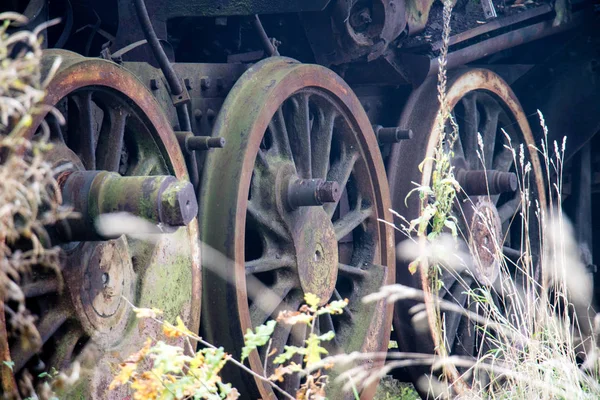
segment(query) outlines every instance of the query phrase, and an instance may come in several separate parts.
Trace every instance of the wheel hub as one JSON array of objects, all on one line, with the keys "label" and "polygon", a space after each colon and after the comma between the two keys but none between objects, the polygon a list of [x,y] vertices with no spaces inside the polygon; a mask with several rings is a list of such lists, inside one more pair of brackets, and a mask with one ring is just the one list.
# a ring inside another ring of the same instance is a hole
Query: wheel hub
[{"label": "wheel hub", "polygon": [[296,256],[298,273],[303,291],[317,295],[321,301],[321,305],[326,303],[332,296],[337,279],[338,252],[336,236],[331,222],[323,208],[319,207],[309,207],[297,211],[299,224],[293,229],[292,235]]},{"label": "wheel hub", "polygon": [[[286,163],[278,167],[275,179],[275,202],[278,206],[279,214],[290,231],[296,259],[297,271],[303,291],[317,295],[321,301],[321,305],[326,303],[333,293],[337,279],[338,251],[337,242],[333,225],[328,215],[322,207],[307,206],[298,208],[290,206],[292,193],[290,187],[300,181],[292,165]],[[298,195],[310,195],[302,197],[311,197],[310,189],[294,193]],[[269,193],[269,189],[265,185],[270,186],[270,181],[266,180],[261,186]]]},{"label": "wheel hub", "polygon": [[131,285],[133,269],[124,238],[97,245],[91,252],[87,268],[83,277],[83,284],[81,295],[87,317],[98,330],[104,330],[108,325],[111,331],[114,326],[118,326],[120,322],[126,314],[124,310],[128,307],[122,297],[132,298],[133,292]]},{"label": "wheel hub", "polygon": [[486,199],[480,198],[476,204],[472,206],[472,215],[470,219],[470,240],[469,244],[474,258],[474,266],[473,271],[477,279],[484,285],[492,285],[499,275],[500,269],[497,253],[499,249],[495,248],[495,243],[502,243],[501,236],[502,232],[500,218],[497,210],[493,203]]}]

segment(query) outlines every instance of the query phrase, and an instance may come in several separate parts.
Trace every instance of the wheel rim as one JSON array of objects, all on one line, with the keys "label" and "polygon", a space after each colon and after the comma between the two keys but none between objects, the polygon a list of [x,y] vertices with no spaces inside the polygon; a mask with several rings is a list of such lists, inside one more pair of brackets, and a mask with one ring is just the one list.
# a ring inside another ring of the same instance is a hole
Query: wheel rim
[{"label": "wheel rim", "polygon": [[[448,105],[459,126],[459,137],[456,144],[453,164],[458,181],[463,172],[486,169],[508,172],[516,168],[511,152],[503,147],[507,140],[501,128],[505,129],[516,149],[523,143],[527,159],[531,162],[532,172],[530,190],[542,210],[546,203],[542,171],[536,151],[529,151],[529,145],[535,145],[529,125],[520,105],[510,88],[501,78],[489,71],[475,69],[457,71],[450,75],[448,87]],[[413,186],[410,182],[418,182],[429,187],[433,165],[431,161],[424,162],[422,175],[418,168],[420,163],[431,158],[438,139],[434,126],[438,108],[430,106],[437,103],[436,79],[430,79],[412,94],[403,112],[400,127],[409,127],[415,132],[415,140],[394,146],[388,164],[388,173],[394,209],[409,220],[419,217],[420,203],[414,196],[405,202],[405,195]],[[521,252],[510,247],[519,246],[520,231],[515,216],[520,209],[519,190],[498,195],[459,196],[457,201],[469,204],[479,212],[489,213],[497,222],[492,228],[495,232],[471,232],[468,242],[470,252],[481,255],[485,240],[495,237],[504,240],[504,256],[516,262]],[[400,349],[432,354],[444,338],[440,329],[441,321],[432,302],[426,301],[428,325],[430,340],[414,340],[417,333],[412,325],[408,310],[414,303],[401,301],[395,306],[394,326]],[[469,309],[475,306],[475,302],[470,302],[466,289],[488,286],[496,280],[500,267],[494,259],[479,261],[474,271],[452,276],[447,270],[442,273],[443,288],[439,292],[440,297]],[[465,333],[469,330],[473,331],[473,324],[455,314],[442,312],[446,321],[446,340],[450,345],[449,354],[477,357],[485,346],[477,335]],[[397,267],[397,282],[424,289],[426,295],[431,292],[431,282],[427,274],[418,273],[413,276],[408,272],[407,265]],[[459,216],[459,229],[472,230],[476,225],[475,216],[477,212],[471,211]],[[459,389],[465,385],[455,367],[447,366],[446,373]],[[485,164],[477,155],[478,147],[477,132],[483,137]],[[416,368],[410,371],[414,380],[428,370]],[[530,242],[539,243],[535,232]],[[535,278],[542,280],[539,269]],[[532,224],[530,231],[538,230]],[[404,239],[398,235],[397,241]],[[539,248],[533,250],[539,254]]]},{"label": "wheel rim", "polygon": [[[314,291],[323,301],[346,297],[350,300],[349,313],[333,319],[326,317],[319,321],[324,331],[334,329],[339,346],[345,351],[386,351],[392,311],[381,303],[374,306],[362,305],[360,298],[393,281],[394,273],[394,264],[393,234],[389,228],[376,220],[389,218],[388,190],[376,142],[365,114],[356,98],[339,77],[322,67],[300,64],[286,58],[271,58],[256,65],[242,76],[230,93],[216,122],[214,134],[226,138],[228,144],[225,150],[210,154],[205,165],[200,202],[203,213],[201,224],[203,240],[228,258],[226,272],[234,285],[229,286],[205,267],[205,312],[202,325],[206,335],[238,356],[246,329],[265,322],[280,310],[300,306],[305,291]],[[290,203],[287,188],[298,179],[317,179],[338,182],[342,200],[321,206],[295,207],[295,201],[304,201],[301,195]],[[286,304],[269,303],[261,296],[248,301],[247,293],[247,273],[275,292]],[[281,351],[287,339],[301,341],[304,334],[278,327],[274,334],[274,347]],[[262,398],[274,398],[273,392],[261,382],[245,382],[232,371],[231,377],[251,389],[256,384]],[[252,369],[262,374],[263,358],[255,351],[249,359]],[[297,379],[288,379],[284,386],[292,392],[299,384]],[[227,318],[218,313],[227,308]]]},{"label": "wheel rim", "polygon": [[[82,363],[82,376],[73,390],[87,398],[125,398],[125,388],[105,392],[113,376],[111,367],[139,348],[139,338],[159,336],[160,326],[136,319],[124,298],[139,307],[156,307],[164,310],[166,319],[173,320],[180,315],[191,329],[197,331],[199,326],[201,276],[197,218],[189,224],[168,235],[161,235],[155,243],[124,236],[108,241],[71,242],[62,246],[63,259],[61,264],[64,286],[62,292],[56,279],[41,275],[37,281],[21,283],[23,290],[30,298],[28,302],[39,315],[38,327],[44,344],[39,357],[34,350],[25,352],[15,343],[9,343],[16,375],[26,368],[44,365],[44,370],[65,368],[76,359]],[[96,59],[87,59],[74,53],[53,50],[45,52],[42,61],[46,72],[57,56],[62,58],[61,67],[47,88],[46,104],[57,106],[65,115],[68,124],[62,128],[53,116],[39,116],[32,126],[37,128],[44,117],[50,128],[50,141],[53,146],[46,158],[55,167],[70,164],[69,171],[100,170],[117,172],[124,176],[173,175],[179,179],[188,180],[185,164],[176,139],[160,107],[138,79],[116,64]],[[24,133],[25,137],[33,137],[36,128]]]}]

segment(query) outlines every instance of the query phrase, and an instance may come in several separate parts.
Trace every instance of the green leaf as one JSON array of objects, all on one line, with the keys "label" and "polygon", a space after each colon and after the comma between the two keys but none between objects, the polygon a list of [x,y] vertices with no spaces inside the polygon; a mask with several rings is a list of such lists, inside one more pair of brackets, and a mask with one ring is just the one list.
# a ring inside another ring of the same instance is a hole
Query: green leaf
[{"label": "green leaf", "polygon": [[315,309],[318,305],[320,301],[319,297],[314,294],[310,293],[306,293],[304,299],[306,303],[311,309]]},{"label": "green leaf", "polygon": [[417,272],[419,264],[420,264],[420,257],[418,257],[418,258],[410,263],[408,267],[409,272],[413,275]]},{"label": "green leaf", "polygon": [[320,346],[321,342],[320,337],[311,332],[308,338],[305,342],[306,343],[305,360],[308,368],[313,364],[318,363],[321,359],[321,354],[327,355],[328,351],[324,348]]},{"label": "green leaf", "polygon": [[453,237],[457,237],[457,227],[455,222],[451,220],[448,219],[444,221],[444,226],[446,226],[451,232]]},{"label": "green leaf", "polygon": [[242,350],[241,360],[242,362],[248,357],[250,353],[258,347],[265,345],[270,339],[276,325],[276,321],[270,319],[266,324],[256,327],[254,332],[249,328],[244,336],[245,341],[245,345]]},{"label": "green leaf", "polygon": [[329,314],[334,314],[334,315],[343,313],[343,310],[347,305],[348,304],[346,300],[335,300],[337,301],[333,301],[327,305],[318,309],[316,314],[318,315]]},{"label": "green leaf", "polygon": [[51,375],[47,372],[43,372],[39,374],[38,377],[41,378],[49,377]]},{"label": "green leaf", "polygon": [[275,364],[281,364],[291,359],[294,355],[299,354],[303,355],[306,353],[306,349],[300,347],[294,346],[287,346],[287,344],[284,348],[285,351],[274,359],[273,362]]},{"label": "green leaf", "polygon": [[317,337],[320,341],[328,341],[332,340],[335,336],[335,332],[334,331],[330,331]]},{"label": "green leaf", "polygon": [[4,366],[5,364],[12,372],[15,363],[12,361],[3,361]]},{"label": "green leaf", "polygon": [[168,345],[164,342],[160,341],[148,352],[153,355],[154,363],[154,369],[164,373],[168,372],[177,374],[182,372],[182,369],[187,361],[191,361],[191,357],[185,356],[181,347]]}]

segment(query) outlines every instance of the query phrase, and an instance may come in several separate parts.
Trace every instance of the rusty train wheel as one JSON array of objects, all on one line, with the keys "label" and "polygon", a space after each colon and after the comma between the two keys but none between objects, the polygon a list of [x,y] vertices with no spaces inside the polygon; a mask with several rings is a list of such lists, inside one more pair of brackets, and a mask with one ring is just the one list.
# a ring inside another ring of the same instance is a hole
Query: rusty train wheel
[{"label": "rusty train wheel", "polygon": [[[82,375],[72,395],[78,398],[126,398],[126,390],[107,391],[116,364],[138,349],[145,337],[158,337],[161,328],[154,323],[136,319],[124,298],[141,307],[156,307],[164,310],[166,319],[174,320],[179,314],[192,329],[198,329],[200,314],[201,278],[196,205],[191,205],[192,219],[187,226],[148,241],[122,235],[115,239],[99,241],[92,235],[89,240],[72,236],[66,244],[63,236],[57,241],[63,240],[61,270],[64,285],[59,285],[55,275],[39,274],[22,280],[21,287],[27,297],[28,308],[40,318],[36,324],[43,342],[41,349],[23,349],[18,341],[9,338],[10,355],[17,379],[26,369],[33,374],[66,367],[74,360],[81,361]],[[135,77],[116,64],[98,59],[88,59],[71,52],[50,50],[43,55],[43,65],[49,68],[56,56],[62,58],[61,67],[49,85],[45,103],[56,106],[66,116],[67,124],[61,127],[53,116],[40,116],[34,127],[45,117],[50,129],[50,139],[53,146],[47,158],[55,167],[66,166],[66,175],[59,176],[59,182],[64,176],[63,197],[75,202],[86,189],[69,183],[72,176],[88,177],[79,181],[95,186],[99,180],[87,179],[94,176],[109,177],[113,183],[126,178],[122,191],[131,190],[131,182],[153,182],[163,176],[165,182],[177,181],[173,176],[185,182],[188,178],[184,160],[168,121],[153,97]],[[127,194],[139,202],[150,201],[149,192],[137,193],[131,191]],[[37,132],[35,128],[25,134],[30,137]],[[2,316],[10,323],[9,312]],[[75,234],[87,235],[85,229]],[[60,237],[61,228],[53,232]]]},{"label": "rusty train wheel", "polygon": [[[499,77],[490,71],[478,69],[456,71],[450,74],[448,85],[448,102],[459,128],[459,137],[455,147],[453,163],[456,177],[466,193],[459,196],[455,213],[471,254],[479,260],[476,267],[461,273],[443,271],[441,278],[443,285],[439,292],[440,297],[469,309],[476,307],[467,294],[468,289],[492,285],[498,277],[500,265],[484,248],[490,248],[489,240],[504,240],[500,245],[507,259],[516,261],[521,255],[520,193],[515,173],[516,166],[511,153],[505,146],[508,142],[502,129],[510,136],[511,146],[518,151],[523,144],[526,158],[531,162],[532,171],[529,186],[532,198],[532,214],[537,200],[543,210],[545,203],[544,180],[536,151],[530,151],[529,145],[535,144],[528,122],[517,99],[508,85]],[[430,79],[412,93],[401,117],[400,127],[413,129],[416,138],[394,146],[387,166],[394,209],[409,220],[417,218],[420,208],[418,196],[411,196],[405,204],[406,195],[414,186],[413,181],[429,187],[433,165],[431,161],[424,162],[421,174],[418,164],[432,158],[438,138],[434,125],[439,105],[437,98],[436,79]],[[443,326],[433,304],[427,304],[428,335],[424,335],[413,326],[409,310],[416,303],[402,300],[396,304],[394,315],[394,328],[401,351],[433,354],[442,340],[446,341],[449,354],[478,358],[485,349],[485,342],[467,318],[451,312],[442,312],[446,328],[445,338],[439,327]],[[410,275],[406,264],[397,267],[397,282],[431,292],[431,278],[420,274]],[[537,222],[533,216],[528,227],[534,247],[531,252],[539,255]],[[448,367],[446,372],[459,388],[466,383],[455,368]],[[493,226],[481,230],[477,219],[482,213],[492,215]],[[408,372],[414,381],[431,370],[427,368],[413,368]],[[483,163],[478,156],[477,133],[482,135],[484,144]],[[493,300],[508,314],[509,307],[496,296]],[[520,280],[515,271],[507,271],[517,284]],[[484,169],[488,171],[488,179],[480,172]],[[397,235],[397,242],[402,241],[406,236]],[[537,280],[541,278],[539,270],[535,272]]]},{"label": "rusty train wheel", "polygon": [[[386,351],[391,323],[391,309],[382,304],[367,306],[360,302],[360,298],[395,280],[393,232],[377,218],[389,219],[389,196],[383,164],[371,126],[359,102],[347,85],[334,73],[319,66],[301,64],[287,58],[271,58],[255,65],[240,78],[228,96],[216,122],[214,134],[227,139],[227,148],[209,154],[204,169],[200,196],[202,240],[227,257],[227,261],[217,263],[204,257],[204,305],[202,325],[206,337],[239,357],[245,330],[264,323],[284,309],[298,309],[306,292],[316,293],[324,303],[332,299],[349,298],[348,312],[340,316],[324,316],[318,321],[321,331],[335,330],[336,338],[329,353],[359,351]],[[250,397],[276,398],[271,388],[238,370],[231,370],[228,379],[255,394]],[[272,348],[281,352],[286,343],[302,344],[305,333],[280,326],[274,332]],[[263,375],[264,350],[251,354],[249,362],[252,369]],[[288,378],[282,386],[293,394],[300,383],[297,378]],[[256,281],[269,290],[256,293]],[[332,385],[331,399],[341,396]],[[267,363],[267,376],[272,371],[271,356]],[[275,296],[271,302],[265,292]]]}]

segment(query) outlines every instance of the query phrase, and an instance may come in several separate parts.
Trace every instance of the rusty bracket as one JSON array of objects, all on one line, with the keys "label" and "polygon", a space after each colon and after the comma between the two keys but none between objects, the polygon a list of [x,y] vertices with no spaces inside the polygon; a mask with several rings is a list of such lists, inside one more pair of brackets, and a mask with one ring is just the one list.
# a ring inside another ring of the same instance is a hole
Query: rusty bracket
[{"label": "rusty bracket", "polygon": [[189,104],[191,103],[191,99],[187,88],[183,79],[181,79],[181,82],[182,92],[177,95],[170,93],[171,100],[173,105],[177,107],[182,104]]},{"label": "rusty bracket", "polygon": [[493,3],[492,0],[482,0],[481,3],[484,14],[486,19],[492,19],[497,17],[497,14]]}]

